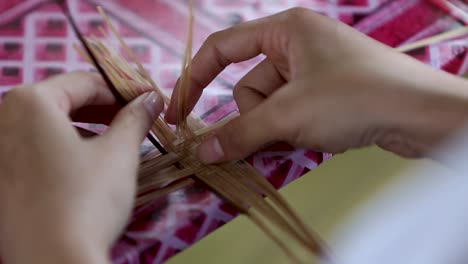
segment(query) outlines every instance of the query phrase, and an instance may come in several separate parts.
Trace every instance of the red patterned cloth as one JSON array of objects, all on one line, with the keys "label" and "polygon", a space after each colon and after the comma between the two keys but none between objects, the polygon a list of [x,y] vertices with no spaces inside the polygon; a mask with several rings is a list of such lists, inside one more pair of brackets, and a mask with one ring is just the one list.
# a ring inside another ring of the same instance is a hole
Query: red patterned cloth
[{"label": "red patterned cloth", "polygon": [[[196,0],[195,48],[199,47],[205,38],[211,33],[245,21],[272,14],[294,6],[304,6],[345,22],[374,38],[393,47],[414,41],[461,25],[461,23],[427,0],[289,0]],[[57,7],[48,1],[38,0],[3,0],[0,4],[0,95],[18,84],[35,82],[55,74],[80,69],[87,70],[91,67],[81,59],[71,46],[76,41],[69,26]],[[131,223],[113,251],[112,256],[115,263],[161,263],[189,246],[237,216],[237,211],[199,184],[171,194],[135,211]],[[180,71],[188,20],[186,0],[117,0],[113,1],[83,0],[69,0],[69,5],[83,32],[99,36],[98,27],[104,23],[94,8],[97,4],[102,5],[112,17],[116,26],[156,81],[168,91],[172,88]],[[288,146],[278,145],[264,150],[249,158],[249,162],[268,178],[276,188],[280,188],[314,168],[330,156],[312,151],[296,150]],[[232,88],[236,81],[259,60],[255,60],[230,66],[207,90],[195,111],[208,123],[216,122],[237,109],[232,97]],[[465,74],[468,68],[467,51],[467,37],[412,51],[412,56],[436,68],[456,74]],[[467,7],[461,0],[453,0],[465,11]]]}]

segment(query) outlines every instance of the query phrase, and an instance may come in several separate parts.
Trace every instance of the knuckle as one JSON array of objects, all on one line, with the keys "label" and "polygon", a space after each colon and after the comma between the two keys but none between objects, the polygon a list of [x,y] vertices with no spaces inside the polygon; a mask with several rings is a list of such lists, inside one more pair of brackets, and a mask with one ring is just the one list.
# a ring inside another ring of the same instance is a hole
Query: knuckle
[{"label": "knuckle", "polygon": [[238,154],[242,151],[242,147],[245,143],[244,139],[242,135],[236,127],[235,122],[230,122],[222,129],[218,135],[218,137],[223,148],[226,152],[226,155],[231,156],[238,156]]},{"label": "knuckle", "polygon": [[14,88],[10,91],[7,93],[6,98],[20,98],[24,96],[25,96],[25,91],[30,89],[30,87],[24,86],[19,86],[15,88]]},{"label": "knuckle", "polygon": [[287,25],[288,29],[298,35],[309,34],[321,34],[321,32],[328,31],[324,29],[330,28],[330,25],[335,25],[336,21],[328,18],[313,11],[306,8],[300,7],[295,7],[285,12],[284,24]]},{"label": "knuckle", "polygon": [[312,11],[306,8],[302,7],[295,7],[290,9],[285,13],[287,14],[287,18],[290,22],[297,23],[299,22],[300,23],[309,18],[312,12]]},{"label": "knuckle", "polygon": [[7,93],[5,97],[5,102],[15,101],[14,102],[15,104],[28,105],[32,105],[36,104],[41,101],[41,97],[39,92],[38,91],[37,87],[31,86],[21,86],[23,87],[18,87],[14,89]]},{"label": "knuckle", "polygon": [[231,63],[230,59],[226,57],[220,49],[220,43],[224,35],[229,35],[229,31],[233,29],[227,29],[225,30],[219,31],[212,34],[208,37],[206,41],[206,45],[210,51],[212,53],[217,64],[222,68],[226,67],[231,64]]},{"label": "knuckle", "polygon": [[219,31],[215,32],[209,35],[207,39],[206,40],[206,44],[210,45],[214,45],[220,37],[223,31]]},{"label": "knuckle", "polygon": [[19,118],[39,118],[42,116],[47,114],[49,108],[49,104],[47,98],[38,91],[37,87],[33,86],[28,86],[26,87],[19,87],[12,90],[6,95],[2,104],[8,110],[9,114],[8,114],[12,119],[14,115]]},{"label": "knuckle", "polygon": [[8,102],[12,100],[17,101],[24,96],[24,94],[23,90],[28,88],[24,87],[16,87],[5,94],[4,99],[5,102]]}]

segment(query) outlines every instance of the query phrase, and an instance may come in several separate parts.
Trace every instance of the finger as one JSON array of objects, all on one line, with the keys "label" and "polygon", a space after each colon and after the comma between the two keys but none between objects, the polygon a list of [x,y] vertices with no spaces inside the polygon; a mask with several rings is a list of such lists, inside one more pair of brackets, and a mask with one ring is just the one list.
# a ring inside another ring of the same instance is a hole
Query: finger
[{"label": "finger", "polygon": [[[180,79],[178,79],[176,83],[175,87],[171,96],[171,100],[165,115],[165,120],[170,124],[176,124],[177,121],[178,95],[177,95],[179,88]],[[203,89],[194,88],[194,86],[190,86],[190,91],[188,103],[188,112],[192,111],[202,94]]]},{"label": "finger", "polygon": [[264,101],[266,97],[267,97],[280,87],[285,84],[285,81],[274,65],[266,58],[238,82],[234,89],[234,97],[241,113],[247,112]]},{"label": "finger", "polygon": [[116,115],[109,128],[102,140],[127,152],[131,153],[132,151],[137,152],[141,143],[150,129],[154,121],[160,114],[163,110],[164,106],[163,99],[155,92],[151,92],[143,94],[126,106]]},{"label": "finger", "polygon": [[[263,42],[267,31],[265,25],[268,25],[269,18],[265,18],[252,21],[212,34],[204,43],[193,59],[190,86],[190,95],[188,105],[189,110],[192,110],[202,93],[203,89],[209,85],[214,79],[218,75],[230,64],[247,60],[252,58],[262,53]],[[166,116],[166,120],[170,123],[176,123],[177,95],[177,90],[181,88],[176,85]]]},{"label": "finger", "polygon": [[214,136],[208,139],[201,144],[198,149],[198,156],[201,161],[208,164],[232,160],[242,159],[258,150],[267,144],[281,139],[282,133],[277,123],[271,103],[267,100],[249,112],[242,114],[237,118],[233,120],[223,127],[219,129]]},{"label": "finger", "polygon": [[60,75],[41,82],[36,85],[36,88],[40,90],[41,94],[47,97],[49,101],[55,103],[63,112],[68,113],[72,111],[88,105],[111,105],[116,103],[116,100],[112,93],[102,78],[98,74],[87,72],[79,71],[71,73]]}]

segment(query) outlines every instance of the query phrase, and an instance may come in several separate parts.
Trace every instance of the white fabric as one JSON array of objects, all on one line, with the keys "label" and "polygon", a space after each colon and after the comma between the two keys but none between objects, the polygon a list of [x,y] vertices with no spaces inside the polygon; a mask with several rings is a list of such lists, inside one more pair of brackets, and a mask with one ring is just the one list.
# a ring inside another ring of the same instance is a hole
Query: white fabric
[{"label": "white fabric", "polygon": [[437,156],[450,169],[437,171],[427,168],[415,168],[407,172],[374,197],[370,202],[363,206],[337,234],[333,247],[334,263],[345,264],[457,264],[468,263],[468,130],[460,137],[446,146]]}]

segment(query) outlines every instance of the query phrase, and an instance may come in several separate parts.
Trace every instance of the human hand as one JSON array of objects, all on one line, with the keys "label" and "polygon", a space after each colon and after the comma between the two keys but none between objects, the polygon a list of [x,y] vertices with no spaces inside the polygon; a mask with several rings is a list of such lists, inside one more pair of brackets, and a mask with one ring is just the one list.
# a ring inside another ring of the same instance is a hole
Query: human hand
[{"label": "human hand", "polygon": [[[211,35],[193,59],[189,108],[193,108],[205,88],[229,64],[244,61],[263,53],[267,58],[239,81],[234,89],[234,96],[240,111],[240,116],[223,127],[213,136],[199,146],[199,155],[202,162],[211,163],[243,158],[269,143],[277,141],[284,141],[296,146],[333,153],[339,153],[349,149],[375,144],[406,157],[422,156],[451,132],[462,125],[467,116],[466,105],[466,82],[442,72],[438,72],[409,57],[379,43],[343,24],[303,8],[296,8],[275,15],[236,26]],[[166,118],[171,124],[176,121],[177,99],[173,96]]]},{"label": "human hand", "polygon": [[[116,104],[116,100],[102,79],[96,74],[76,72],[47,80],[29,87],[19,87],[7,94],[0,108],[0,254],[5,263],[79,263],[109,262],[108,251],[126,225],[133,205],[136,189],[136,176],[139,163],[139,146],[150,128],[153,121],[163,109],[163,103],[156,93],[145,93],[123,108],[116,114],[108,130],[101,136],[82,138],[70,122],[69,113],[77,113],[86,108],[106,105],[111,106]],[[82,121],[106,123],[110,117],[95,115],[79,115]]]}]

